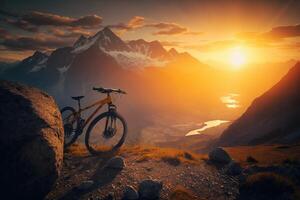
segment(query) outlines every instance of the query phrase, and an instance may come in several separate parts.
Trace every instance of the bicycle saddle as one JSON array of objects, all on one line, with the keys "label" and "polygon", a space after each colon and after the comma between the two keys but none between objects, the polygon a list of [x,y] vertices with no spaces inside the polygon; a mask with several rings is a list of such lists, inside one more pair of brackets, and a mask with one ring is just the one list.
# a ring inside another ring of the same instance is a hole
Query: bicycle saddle
[{"label": "bicycle saddle", "polygon": [[106,88],[99,87],[101,88],[99,88],[93,87],[93,90],[103,93],[111,93],[115,92],[113,93],[127,94],[126,92],[120,89]]},{"label": "bicycle saddle", "polygon": [[85,97],[83,96],[73,96],[75,97],[70,97],[75,100],[79,100]]}]

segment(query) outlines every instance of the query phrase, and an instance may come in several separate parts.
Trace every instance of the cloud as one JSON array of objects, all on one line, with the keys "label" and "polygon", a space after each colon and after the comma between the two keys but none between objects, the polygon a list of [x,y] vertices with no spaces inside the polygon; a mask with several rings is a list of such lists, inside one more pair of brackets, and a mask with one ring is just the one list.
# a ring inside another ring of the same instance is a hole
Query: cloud
[{"label": "cloud", "polygon": [[179,25],[180,24],[172,23],[161,22],[157,23],[153,23],[147,24],[143,27],[148,27],[157,29],[160,30],[153,33],[155,35],[172,35],[181,34],[187,32],[188,30],[187,28]]},{"label": "cloud", "polygon": [[108,27],[119,30],[124,31],[128,31],[136,29],[143,27],[145,20],[145,18],[141,16],[135,16],[129,20],[128,23],[121,23],[110,25],[108,25]]},{"label": "cloud", "polygon": [[277,45],[277,48],[283,49],[287,50],[285,49],[290,50],[299,50],[300,48],[300,42],[292,42],[294,43],[289,43],[285,44]]},{"label": "cloud", "polygon": [[128,24],[128,27],[135,28],[142,27],[145,21],[145,18],[141,16],[135,16],[128,22],[127,26]]},{"label": "cloud", "polygon": [[2,15],[12,17],[19,17],[19,15],[15,13],[3,10],[0,10],[0,15]]},{"label": "cloud", "polygon": [[182,42],[174,41],[160,41],[160,43],[164,46],[169,46],[176,47],[180,46],[181,43],[182,45]]},{"label": "cloud", "polygon": [[26,21],[22,20],[6,19],[4,19],[4,23],[5,21],[6,23],[18,28],[31,32],[38,32],[38,30],[39,30],[37,26],[31,24]]},{"label": "cloud", "polygon": [[87,37],[93,35],[93,32],[91,31],[79,28],[71,28],[63,29],[54,27],[50,29],[49,28],[48,33],[49,33],[57,37],[64,38],[76,38],[82,35]]},{"label": "cloud", "polygon": [[196,31],[190,31],[183,33],[186,35],[200,35],[204,34],[204,32]]},{"label": "cloud", "polygon": [[64,27],[68,27],[86,29],[93,29],[101,27],[102,22],[103,20],[101,16],[95,15],[89,15],[76,18],[64,16],[51,13],[35,11],[22,15],[20,15],[6,11],[0,10],[0,14],[8,17],[1,20],[8,24],[27,31],[32,32],[38,32],[41,26]]},{"label": "cloud", "polygon": [[0,28],[0,38],[2,39],[6,39],[11,37],[11,34],[7,31],[4,29]]},{"label": "cloud", "polygon": [[91,15],[85,16],[78,18],[73,18],[65,16],[58,15],[50,13],[34,11],[29,13],[22,16],[22,20],[23,20],[33,25],[40,26],[46,25],[55,26],[69,26],[74,27],[78,26],[87,28],[99,26],[102,22],[102,17],[101,17],[97,15]]},{"label": "cloud", "polygon": [[44,34],[35,34],[35,35],[31,37],[25,36],[19,36],[9,37],[0,42],[0,45],[4,46],[6,49],[11,50],[19,51],[28,50],[47,50],[54,49],[61,46],[65,46],[69,45],[72,41],[59,39],[56,37],[51,36]]},{"label": "cloud", "polygon": [[108,27],[122,31],[128,31],[145,28],[152,28],[158,30],[153,33],[155,35],[176,35],[180,34],[191,35],[200,35],[204,33],[202,32],[190,31],[185,27],[175,23],[163,22],[158,22],[148,23],[144,17],[140,16],[135,16],[129,20],[128,23],[121,23],[110,25],[108,25]]},{"label": "cloud", "polygon": [[269,45],[275,43],[281,42],[285,39],[287,38],[300,37],[300,24],[296,25],[284,26],[278,26],[273,28],[269,31],[260,33],[258,32],[242,32],[237,34],[236,37],[242,40],[250,42],[254,42],[258,44],[265,45]]},{"label": "cloud", "polygon": [[241,44],[241,42],[236,40],[219,40],[221,41],[216,41],[208,42],[204,44],[194,45],[187,45],[183,47],[187,48],[192,49],[200,51],[218,51],[234,47],[235,46],[237,46]]},{"label": "cloud", "polygon": [[284,26],[273,27],[271,31],[262,34],[262,36],[266,37],[277,38],[281,39],[282,38],[299,37],[300,35],[300,24],[296,25]]},{"label": "cloud", "polygon": [[145,24],[144,27],[147,27],[157,29],[159,30],[153,33],[155,35],[176,35],[180,34],[191,35],[199,35],[203,34],[203,32],[189,31],[188,28],[183,26],[176,23],[163,22],[159,22],[157,23],[153,23]]}]

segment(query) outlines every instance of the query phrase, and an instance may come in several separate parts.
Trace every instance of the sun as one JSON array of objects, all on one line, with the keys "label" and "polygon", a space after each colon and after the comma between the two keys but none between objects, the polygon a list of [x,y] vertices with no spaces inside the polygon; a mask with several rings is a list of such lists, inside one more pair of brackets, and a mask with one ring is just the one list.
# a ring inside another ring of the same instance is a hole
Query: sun
[{"label": "sun", "polygon": [[241,47],[236,47],[232,49],[229,56],[229,61],[233,68],[237,69],[244,65],[246,62],[246,57],[245,53]]}]

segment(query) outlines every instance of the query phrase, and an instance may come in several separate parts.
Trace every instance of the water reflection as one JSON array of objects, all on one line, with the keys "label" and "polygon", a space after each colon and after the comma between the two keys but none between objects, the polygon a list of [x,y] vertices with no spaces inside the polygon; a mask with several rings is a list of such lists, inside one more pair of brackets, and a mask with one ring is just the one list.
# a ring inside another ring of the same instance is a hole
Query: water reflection
[{"label": "water reflection", "polygon": [[240,94],[230,93],[225,96],[220,97],[221,102],[225,104],[227,108],[236,108],[240,107],[239,101],[236,99],[240,96],[238,95]]},{"label": "water reflection", "polygon": [[215,127],[221,125],[221,124],[229,122],[230,121],[222,120],[214,120],[210,121],[204,122],[203,126],[201,128],[194,130],[191,131],[186,134],[185,136],[189,136],[194,135],[201,134],[201,132],[209,128]]}]

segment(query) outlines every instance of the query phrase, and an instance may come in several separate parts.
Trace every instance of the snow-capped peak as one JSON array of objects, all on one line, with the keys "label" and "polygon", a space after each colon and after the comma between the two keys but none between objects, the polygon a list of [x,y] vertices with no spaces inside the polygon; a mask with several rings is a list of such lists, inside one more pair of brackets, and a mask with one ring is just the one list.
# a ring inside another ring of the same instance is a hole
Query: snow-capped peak
[{"label": "snow-capped peak", "polygon": [[94,45],[98,45],[99,49],[104,49],[107,51],[130,51],[130,49],[126,43],[124,42],[115,34],[107,27],[106,27],[100,31],[93,36],[88,38],[84,38],[81,36],[77,41],[73,47],[74,48],[72,52],[73,53],[80,53],[86,50],[87,50]]},{"label": "snow-capped peak", "polygon": [[81,35],[79,39],[75,42],[73,46],[75,47],[73,48],[76,48],[82,45],[84,45],[85,41],[86,43],[87,38],[85,36]]},{"label": "snow-capped peak", "polygon": [[141,67],[152,66],[163,66],[168,62],[175,57],[174,52],[170,52],[166,51],[159,41],[148,42],[142,39],[137,40],[133,40],[126,43],[107,27],[98,32],[94,36],[87,38],[81,36],[74,45],[73,48],[72,53],[77,54],[81,53],[93,47],[106,54],[111,56],[121,65],[127,67],[137,66]]}]

